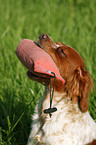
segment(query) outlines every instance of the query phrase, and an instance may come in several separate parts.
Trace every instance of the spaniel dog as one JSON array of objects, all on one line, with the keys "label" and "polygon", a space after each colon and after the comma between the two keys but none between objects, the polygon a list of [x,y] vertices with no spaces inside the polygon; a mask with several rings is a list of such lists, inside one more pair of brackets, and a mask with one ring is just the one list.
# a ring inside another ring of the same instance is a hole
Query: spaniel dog
[{"label": "spaniel dog", "polygon": [[[88,112],[88,96],[92,87],[92,80],[90,76],[89,75],[88,71],[85,70],[85,66],[84,62],[82,58],[76,50],[71,47],[60,42],[55,43],[47,34],[43,33],[42,33],[38,39],[37,43],[41,48],[49,54],[55,63],[59,70],[61,76],[65,81],[65,82],[62,86],[59,81],[56,81],[54,87],[54,77],[51,81],[51,88],[49,82],[46,78],[42,78],[43,83],[47,86],[46,87],[44,95],[39,101],[37,105],[35,110],[35,114],[33,116],[32,128],[28,141],[28,145],[96,145],[96,124]],[[48,108],[50,101],[50,89],[52,92],[54,88],[54,96],[52,100],[51,98],[51,104],[52,102],[53,109],[46,110],[46,108]],[[30,79],[31,77],[30,73],[28,74]],[[39,76],[37,79],[38,83],[39,81]]]}]

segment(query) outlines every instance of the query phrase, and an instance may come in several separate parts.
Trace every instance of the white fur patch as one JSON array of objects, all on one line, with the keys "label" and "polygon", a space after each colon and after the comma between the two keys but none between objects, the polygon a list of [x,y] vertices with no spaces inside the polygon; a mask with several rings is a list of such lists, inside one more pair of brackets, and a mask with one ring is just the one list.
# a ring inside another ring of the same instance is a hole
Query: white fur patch
[{"label": "white fur patch", "polygon": [[[40,108],[43,107],[43,110],[44,109],[49,108],[49,96],[43,101],[44,98],[42,98],[36,108],[36,112],[33,116],[33,119],[32,130],[29,138],[28,145],[31,145],[31,143],[35,145],[36,145],[36,143],[32,143],[32,139],[33,141],[36,137],[37,139],[37,140],[47,145],[84,145],[90,142],[94,139],[96,139],[96,124],[89,114],[88,112],[84,113],[81,112],[79,108],[77,103],[74,103],[67,98],[64,98],[64,94],[62,93],[55,92],[54,97],[55,95],[53,102],[53,106],[57,107],[57,112],[53,113],[51,118],[50,118],[48,113],[48,115],[42,114],[47,117],[46,118],[44,124],[43,122],[41,123],[39,119],[40,119]],[[43,106],[42,105],[43,103]]]}]

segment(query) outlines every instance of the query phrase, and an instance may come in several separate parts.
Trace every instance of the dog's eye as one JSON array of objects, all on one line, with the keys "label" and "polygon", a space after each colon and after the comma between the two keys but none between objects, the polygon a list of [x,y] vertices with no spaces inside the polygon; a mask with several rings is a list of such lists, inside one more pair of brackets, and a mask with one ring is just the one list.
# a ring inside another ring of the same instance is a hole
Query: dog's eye
[{"label": "dog's eye", "polygon": [[67,56],[66,55],[63,49],[60,50],[60,55],[63,57]]}]

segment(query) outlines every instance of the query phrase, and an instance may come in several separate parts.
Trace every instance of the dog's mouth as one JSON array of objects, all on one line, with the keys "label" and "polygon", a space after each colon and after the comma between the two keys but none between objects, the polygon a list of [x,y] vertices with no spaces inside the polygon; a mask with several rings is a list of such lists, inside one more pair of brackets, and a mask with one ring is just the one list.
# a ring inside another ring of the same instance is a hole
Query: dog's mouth
[{"label": "dog's mouth", "polygon": [[36,81],[46,86],[48,86],[50,81],[49,77],[43,77],[35,73],[28,70],[27,73],[28,78],[29,78],[34,81]]},{"label": "dog's mouth", "polygon": [[[50,82],[50,77],[46,75],[43,74],[43,77],[42,74],[39,73],[39,74],[33,71],[33,72],[29,70],[28,70],[26,74],[27,74],[28,78],[32,80],[40,83],[46,86],[48,86]],[[39,37],[37,41],[38,42],[34,42],[38,47],[44,50],[40,44],[38,43],[39,41]]]},{"label": "dog's mouth", "polygon": [[[43,75],[39,73],[39,74],[33,71],[28,70],[26,74],[27,74],[28,78],[34,81],[36,81],[46,86],[48,86],[50,82],[50,77],[44,75],[42,76]],[[43,49],[38,42],[39,41],[35,42],[34,40],[34,42],[39,48]]]}]

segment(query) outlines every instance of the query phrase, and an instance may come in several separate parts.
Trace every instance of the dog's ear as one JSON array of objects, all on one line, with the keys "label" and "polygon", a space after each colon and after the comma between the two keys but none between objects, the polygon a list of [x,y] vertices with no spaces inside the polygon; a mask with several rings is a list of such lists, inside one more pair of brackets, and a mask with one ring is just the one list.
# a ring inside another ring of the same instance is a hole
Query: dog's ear
[{"label": "dog's ear", "polygon": [[78,95],[79,99],[78,98],[79,102],[79,105],[82,112],[86,112],[88,109],[88,95],[90,91],[90,88],[92,91],[92,83],[93,85],[92,81],[93,82],[91,77],[89,75],[88,71],[86,71],[83,69],[79,67],[76,69],[77,80],[79,84],[79,97]]}]

